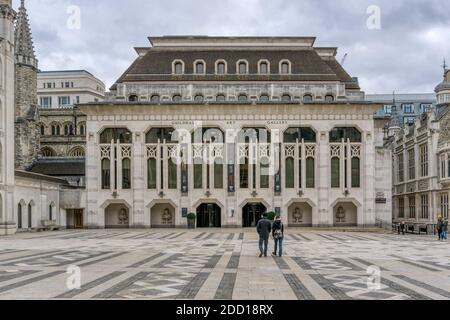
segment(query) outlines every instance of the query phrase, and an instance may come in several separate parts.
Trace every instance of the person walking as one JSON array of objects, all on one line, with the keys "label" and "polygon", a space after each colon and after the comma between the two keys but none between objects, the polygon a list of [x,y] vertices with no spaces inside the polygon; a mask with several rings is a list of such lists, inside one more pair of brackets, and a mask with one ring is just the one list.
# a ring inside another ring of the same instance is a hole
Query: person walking
[{"label": "person walking", "polygon": [[281,258],[283,255],[283,250],[284,230],[284,226],[281,220],[281,216],[277,216],[272,228],[272,234],[274,241],[274,250],[273,255],[276,256],[278,252]]},{"label": "person walking", "polygon": [[443,220],[442,227],[442,234],[441,236],[442,240],[447,240],[448,238],[448,218],[446,218]]},{"label": "person walking", "polygon": [[400,228],[402,235],[405,235],[406,228],[406,224],[405,221],[401,221]]},{"label": "person walking", "polygon": [[262,219],[258,222],[257,227],[257,232],[259,235],[259,244],[260,254],[259,256],[260,258],[264,255],[266,258],[267,256],[269,238],[272,228],[272,223],[267,219],[268,217],[267,213],[262,214]]},{"label": "person walking", "polygon": [[438,236],[438,240],[441,241],[442,239],[442,228],[443,224],[442,217],[440,216],[438,216],[437,229]]}]

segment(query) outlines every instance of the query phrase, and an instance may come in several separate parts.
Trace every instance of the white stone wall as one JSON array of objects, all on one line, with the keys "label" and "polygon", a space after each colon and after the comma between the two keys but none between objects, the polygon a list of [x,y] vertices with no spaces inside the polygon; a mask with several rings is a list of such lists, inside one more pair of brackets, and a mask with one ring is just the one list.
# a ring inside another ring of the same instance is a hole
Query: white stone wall
[{"label": "white stone wall", "polygon": [[[311,206],[313,226],[326,226],[335,225],[335,209],[342,203],[347,204],[351,203],[356,208],[357,214],[352,222],[362,226],[374,226],[377,216],[386,216],[390,209],[389,202],[385,205],[375,205],[377,185],[375,176],[379,167],[378,161],[386,162],[384,167],[389,167],[389,156],[376,157],[376,145],[382,144],[372,115],[380,106],[367,105],[287,106],[280,105],[258,106],[238,105],[210,106],[199,105],[193,106],[121,106],[117,105],[110,108],[106,106],[92,107],[82,107],[83,111],[88,114],[87,173],[87,227],[105,227],[105,208],[111,204],[124,203],[130,210],[130,226],[151,226],[150,211],[155,204],[171,204],[175,209],[175,226],[186,226],[186,220],[181,215],[182,208],[187,208],[189,212],[196,212],[196,208],[203,203],[216,203],[222,210],[222,226],[234,226],[238,227],[242,225],[242,208],[248,203],[263,203],[270,212],[280,207],[283,221],[288,224],[288,213],[290,208],[297,203],[307,203]],[[236,167],[236,192],[230,195],[226,188],[226,170],[224,170],[224,190],[199,190],[193,189],[193,172],[189,169],[189,194],[182,194],[180,190],[180,168],[178,168],[178,190],[147,190],[147,180],[145,134],[150,128],[164,126],[190,130],[198,120],[206,127],[219,127],[225,132],[230,129],[239,130],[243,127],[264,127],[274,132],[278,129],[281,133],[289,127],[311,127],[317,132],[316,159],[316,180],[314,189],[284,189],[284,177],[282,177],[282,194],[274,193],[274,180],[270,178],[270,189],[239,189],[239,171]],[[133,133],[132,182],[132,190],[102,190],[100,175],[100,156],[99,133],[106,127],[126,127]],[[362,132],[361,187],[355,189],[349,188],[347,194],[343,188],[332,189],[330,181],[330,147],[328,134],[335,126],[356,127]],[[386,168],[383,172],[384,191],[389,189],[391,179]]]}]

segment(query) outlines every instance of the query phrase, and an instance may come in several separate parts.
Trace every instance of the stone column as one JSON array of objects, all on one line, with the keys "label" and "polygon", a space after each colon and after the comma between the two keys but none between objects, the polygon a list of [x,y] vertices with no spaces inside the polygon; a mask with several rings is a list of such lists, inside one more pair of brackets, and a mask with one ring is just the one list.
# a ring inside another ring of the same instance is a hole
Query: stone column
[{"label": "stone column", "polygon": [[133,206],[134,212],[130,213],[130,216],[133,215],[134,227],[139,228],[143,228],[145,225],[144,217],[145,215],[145,211],[144,194],[146,187],[144,178],[146,174],[144,171],[145,165],[144,166],[145,160],[146,148],[143,140],[143,136],[139,131],[135,136],[132,152],[132,180],[133,202]]},{"label": "stone column", "polygon": [[330,221],[330,217],[332,217],[330,206],[330,195],[329,180],[330,170],[328,134],[327,132],[320,132],[320,136],[318,145],[317,160],[319,164],[318,167],[319,174],[317,190],[318,194],[318,217],[313,217],[313,226],[328,226],[333,225],[333,221]]}]

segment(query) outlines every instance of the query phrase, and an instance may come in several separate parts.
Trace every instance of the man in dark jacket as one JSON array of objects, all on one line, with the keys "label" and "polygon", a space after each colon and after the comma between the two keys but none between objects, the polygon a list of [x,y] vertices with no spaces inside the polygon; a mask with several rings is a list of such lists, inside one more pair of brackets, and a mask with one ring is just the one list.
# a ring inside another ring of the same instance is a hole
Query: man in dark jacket
[{"label": "man in dark jacket", "polygon": [[257,231],[259,235],[259,239],[260,259],[263,255],[267,257],[269,237],[272,229],[272,225],[270,221],[267,218],[267,213],[263,214],[262,219],[258,222],[257,227]]},{"label": "man in dark jacket", "polygon": [[444,218],[442,225],[442,240],[447,240],[448,238],[448,218]]},{"label": "man in dark jacket", "polygon": [[284,226],[281,220],[281,216],[277,216],[275,222],[273,223],[272,230],[272,235],[275,243],[273,255],[277,256],[278,251],[281,258],[283,255],[283,250],[284,230]]}]

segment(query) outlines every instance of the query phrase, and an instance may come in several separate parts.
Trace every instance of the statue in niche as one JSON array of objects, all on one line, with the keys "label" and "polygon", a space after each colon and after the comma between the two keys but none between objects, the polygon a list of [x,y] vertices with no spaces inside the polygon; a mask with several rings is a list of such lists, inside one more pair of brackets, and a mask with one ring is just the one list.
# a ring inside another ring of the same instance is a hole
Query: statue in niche
[{"label": "statue in niche", "polygon": [[119,225],[128,225],[129,223],[127,210],[123,208],[119,211],[119,215],[118,217],[119,221]]},{"label": "statue in niche", "polygon": [[299,207],[295,208],[295,210],[293,214],[295,224],[296,223],[302,223],[303,221],[303,214]]},{"label": "statue in niche", "polygon": [[163,224],[169,225],[172,224],[172,214],[171,214],[169,209],[167,208],[163,210],[162,214],[162,218]]},{"label": "statue in niche", "polygon": [[336,216],[337,220],[337,222],[341,223],[345,223],[346,221],[345,222],[346,214],[344,209],[341,205],[337,210]]}]

